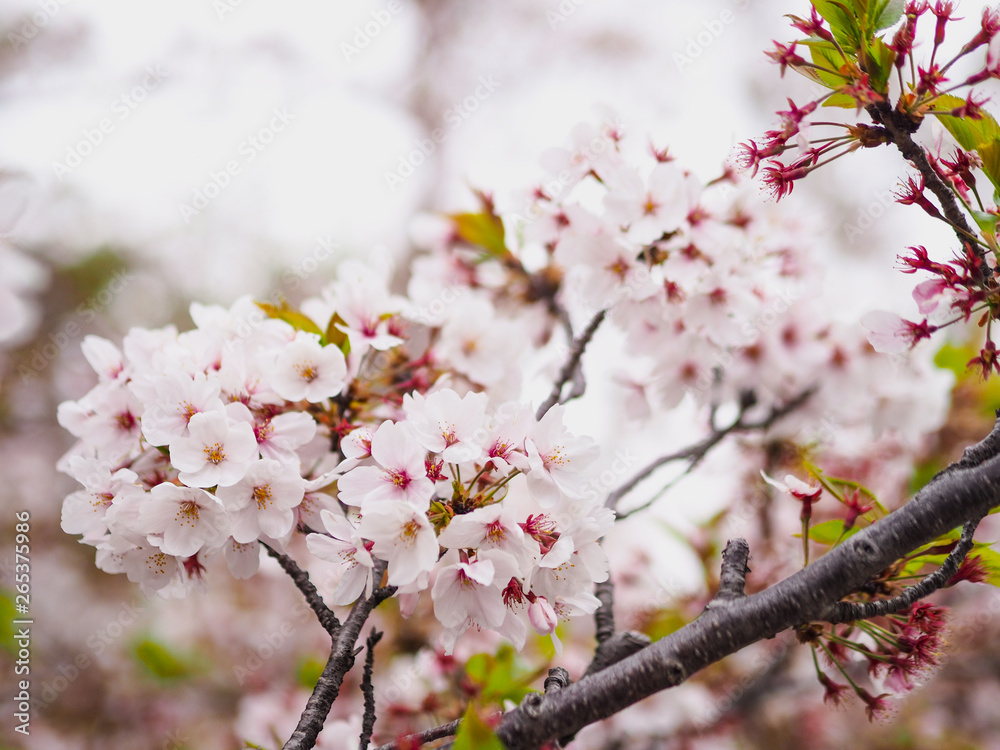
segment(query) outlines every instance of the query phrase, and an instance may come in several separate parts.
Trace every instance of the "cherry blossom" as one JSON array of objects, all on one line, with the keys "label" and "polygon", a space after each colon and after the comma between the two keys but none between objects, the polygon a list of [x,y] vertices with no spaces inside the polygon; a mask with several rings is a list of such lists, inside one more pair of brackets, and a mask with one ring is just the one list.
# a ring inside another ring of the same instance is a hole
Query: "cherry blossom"
[{"label": "cherry blossom", "polygon": [[338,482],[340,500],[350,505],[363,506],[369,501],[390,500],[404,500],[415,507],[426,509],[433,491],[433,483],[427,478],[424,460],[425,453],[407,426],[385,421],[372,436],[371,449],[372,456],[379,466],[360,466],[345,473]]},{"label": "cherry blossom", "polygon": [[293,340],[280,351],[269,374],[274,389],[281,397],[291,401],[306,400],[312,402],[318,402],[338,395],[343,389],[347,372],[346,360],[338,347],[332,345],[322,346],[318,336],[299,330]]},{"label": "cherry blossom", "polygon": [[219,547],[229,535],[230,522],[220,502],[212,495],[204,490],[191,487],[183,487],[164,482],[152,488],[147,501],[142,506],[138,520],[142,529],[163,553],[183,557],[194,555],[204,547]]},{"label": "cherry blossom", "polygon": [[306,540],[311,553],[322,559],[345,566],[332,597],[332,603],[339,605],[348,605],[357,600],[362,593],[366,596],[370,595],[373,587],[373,568],[374,562],[356,527],[341,513],[330,510],[323,510],[321,514],[324,529],[329,536],[317,533],[309,534]]},{"label": "cherry blossom", "polygon": [[459,463],[478,460],[482,452],[483,429],[488,398],[484,393],[469,393],[461,398],[454,390],[445,389],[426,396],[417,393],[404,395],[402,406],[407,418],[406,422],[422,446],[430,452],[439,453],[444,461]]},{"label": "cherry blossom", "polygon": [[429,573],[437,561],[439,548],[434,530],[425,512],[409,503],[396,500],[377,500],[367,502],[359,529],[359,535],[373,542],[372,554],[388,562],[388,581],[390,585],[405,586],[414,582],[424,573]]},{"label": "cherry blossom", "polygon": [[180,472],[179,477],[181,481],[191,487],[227,486],[237,484],[258,456],[257,444],[252,427],[244,422],[230,420],[225,412],[196,413],[189,422],[189,436],[172,439],[170,446],[170,461]]},{"label": "cherry blossom", "polygon": [[295,518],[293,510],[303,499],[305,483],[296,470],[271,458],[263,458],[251,464],[239,481],[229,486],[219,486],[215,495],[228,512],[231,522],[231,535],[237,543],[247,544],[256,540],[263,534],[273,539],[281,539],[292,532]]},{"label": "cherry blossom", "polygon": [[458,561],[439,568],[431,594],[434,604],[435,617],[447,628],[454,628],[468,624],[491,629],[501,626],[506,616],[506,608],[501,594],[511,577],[517,574],[517,564],[513,557],[497,549],[479,552],[475,560],[467,562]]}]

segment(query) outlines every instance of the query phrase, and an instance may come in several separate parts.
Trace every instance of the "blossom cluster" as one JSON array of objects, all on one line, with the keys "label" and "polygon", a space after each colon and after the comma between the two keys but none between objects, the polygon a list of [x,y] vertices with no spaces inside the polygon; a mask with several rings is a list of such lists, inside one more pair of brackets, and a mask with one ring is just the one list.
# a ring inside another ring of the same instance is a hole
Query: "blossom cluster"
[{"label": "blossom cluster", "polygon": [[[1000,179],[995,160],[997,121],[984,108],[987,100],[973,87],[1000,76],[1000,8],[982,8],[978,30],[946,61],[944,43],[957,6],[948,0],[913,0],[879,7],[876,17],[861,19],[823,5],[814,6],[808,19],[791,16],[793,28],[807,36],[790,45],[778,44],[769,55],[784,70],[790,67],[828,89],[817,98],[800,106],[789,100],[789,110],[779,112],[781,128],[767,132],[761,145],[752,140],[740,146],[739,164],[755,176],[760,169],[764,185],[777,200],[791,193],[795,182],[814,170],[857,149],[893,145],[905,153],[922,152],[922,160],[907,156],[920,172],[907,178],[894,197],[902,205],[913,205],[953,229],[961,245],[950,262],[931,261],[925,247],[910,248],[912,255],[901,257],[905,272],[928,271],[934,276],[918,284],[912,293],[922,319],[910,321],[888,311],[873,311],[864,320],[872,344],[879,352],[898,352],[910,348],[943,327],[976,319],[986,330],[985,342],[969,364],[985,377],[1000,368],[991,334],[997,299],[997,207],[987,199],[980,174],[997,187]],[[934,149],[917,146],[910,138],[928,117],[934,117],[954,138],[953,148],[939,141]],[[865,110],[873,122],[809,123],[819,106]],[[961,74],[955,63],[978,51],[982,62],[967,58],[974,72]],[[921,32],[932,35],[929,57],[918,58]],[[818,126],[836,129],[840,134],[817,136]],[[809,60],[795,51],[798,44],[808,51]],[[920,18],[934,18],[932,31]],[[789,164],[782,161],[790,153],[796,156]],[[964,99],[954,93],[966,89]]]},{"label": "blossom cluster", "polygon": [[482,196],[482,217],[504,218],[496,236],[485,240],[482,231],[468,232],[462,216],[430,222],[416,229],[417,240],[431,251],[415,261],[408,295],[416,309],[456,339],[436,344],[438,359],[471,379],[509,381],[509,369],[531,360],[507,358],[518,330],[548,356],[536,367],[554,373],[565,359],[569,343],[561,330],[568,321],[577,334],[604,312],[603,329],[614,329],[620,343],[610,372],[629,419],[640,419],[668,412],[683,403],[701,408],[755,401],[757,415],[809,394],[803,405],[773,427],[772,432],[803,440],[845,438],[855,444],[892,429],[914,437],[934,428],[944,416],[944,399],[922,411],[909,408],[914,392],[929,393],[928,380],[941,375],[918,359],[887,358],[873,351],[857,321],[835,320],[836,298],[826,296],[819,263],[802,230],[774,215],[730,169],[707,184],[682,167],[667,150],[650,147],[640,154],[618,118],[610,115],[601,125],[583,124],[574,129],[569,147],[546,151],[541,162],[549,174],[537,186],[516,196],[510,212],[496,211],[492,196]]},{"label": "blossom cluster", "polygon": [[[82,399],[60,405],[59,422],[80,440],[60,465],[84,487],[65,499],[61,526],[97,548],[97,564],[104,571],[124,574],[148,591],[181,596],[204,577],[208,560],[221,554],[234,577],[248,577],[257,571],[261,544],[285,553],[296,534],[308,534],[307,549],[341,569],[331,602],[343,606],[383,584],[395,586],[407,612],[428,588],[449,645],[468,627],[494,630],[523,645],[529,623],[542,633],[553,633],[559,618],[593,612],[598,603],[590,588],[607,576],[607,562],[597,542],[613,521],[586,480],[598,446],[566,431],[561,406],[536,419],[531,408],[511,403],[494,406],[484,391],[457,391],[433,377],[429,355],[410,361],[404,351],[409,332],[400,301],[388,292],[385,277],[359,264],[346,263],[336,282],[296,311],[239,300],[230,308],[193,304],[191,331],[133,329],[119,346],[89,335],[82,348],[99,381]],[[387,562],[386,580],[375,579],[376,560]]]}]

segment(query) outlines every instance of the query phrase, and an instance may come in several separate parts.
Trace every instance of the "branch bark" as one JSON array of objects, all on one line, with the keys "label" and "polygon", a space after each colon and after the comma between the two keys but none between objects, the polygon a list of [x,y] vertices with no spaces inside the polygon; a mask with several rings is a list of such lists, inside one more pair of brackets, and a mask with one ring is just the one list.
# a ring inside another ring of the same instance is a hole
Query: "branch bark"
[{"label": "branch bark", "polygon": [[[358,600],[333,639],[330,656],[293,733],[282,750],[308,750],[313,747],[348,672],[353,668],[358,650],[356,646],[360,633],[372,610],[396,591],[395,587],[383,587],[373,591],[370,597]],[[376,581],[381,580],[386,568],[384,560],[376,564],[373,574]]]},{"label": "branch bark", "polygon": [[678,684],[705,667],[753,643],[800,624],[822,619],[840,599],[856,590],[896,560],[950,530],[976,520],[1000,504],[1000,456],[985,457],[995,446],[986,446],[974,465],[953,467],[934,478],[908,504],[849,539],[801,571],[760,593],[742,597],[724,606],[709,607],[697,620],[646,648],[563,689],[544,696],[528,714],[520,707],[503,716],[496,732],[509,750],[533,750],[551,739],[571,735],[587,725],[613,715],[648,696]]}]

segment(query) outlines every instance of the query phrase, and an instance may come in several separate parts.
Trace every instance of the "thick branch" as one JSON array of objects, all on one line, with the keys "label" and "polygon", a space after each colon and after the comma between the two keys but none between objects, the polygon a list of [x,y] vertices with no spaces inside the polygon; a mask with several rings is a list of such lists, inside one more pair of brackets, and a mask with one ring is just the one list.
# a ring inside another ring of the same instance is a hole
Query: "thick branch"
[{"label": "thick branch", "polygon": [[960,541],[938,569],[924,578],[917,584],[907,588],[900,594],[892,598],[866,602],[836,602],[819,619],[834,623],[841,623],[887,615],[901,611],[945,585],[958,570],[973,544],[973,535],[983,517],[965,523]]},{"label": "thick branch", "polygon": [[[358,650],[355,646],[361,630],[372,610],[395,592],[395,587],[382,587],[374,591],[370,597],[358,600],[334,638],[329,659],[309,699],[296,728],[282,750],[306,750],[313,748],[334,701],[337,697],[345,676],[353,668]],[[373,572],[376,581],[380,580],[386,568],[385,561],[378,561]]]},{"label": "thick branch", "polygon": [[583,393],[583,380],[578,381],[573,390],[564,401],[560,401],[560,397],[566,384],[572,380],[576,379],[580,369],[580,362],[586,348],[604,319],[606,314],[605,309],[597,313],[583,332],[573,341],[569,357],[563,367],[550,395],[539,408],[536,414],[536,419],[540,420],[552,406],[570,399],[578,397]]},{"label": "thick branch", "polygon": [[337,617],[326,605],[315,586],[309,578],[308,573],[302,570],[293,559],[271,548],[266,544],[262,544],[268,553],[278,561],[281,566],[288,574],[305,597],[310,606],[316,614],[322,626],[332,637],[336,637],[336,632],[341,626]]},{"label": "thick branch", "polygon": [[1000,503],[1000,457],[993,457],[976,466],[954,469],[933,480],[905,506],[863,530],[798,573],[761,592],[743,598],[729,606],[708,608],[697,620],[631,656],[558,691],[546,695],[528,716],[521,707],[505,715],[496,731],[509,750],[534,750],[550,739],[570,735],[589,724],[615,714],[645,697],[680,683],[699,670],[755,642],[805,622],[821,619],[834,603],[853,592],[898,559],[952,529],[979,518]]}]

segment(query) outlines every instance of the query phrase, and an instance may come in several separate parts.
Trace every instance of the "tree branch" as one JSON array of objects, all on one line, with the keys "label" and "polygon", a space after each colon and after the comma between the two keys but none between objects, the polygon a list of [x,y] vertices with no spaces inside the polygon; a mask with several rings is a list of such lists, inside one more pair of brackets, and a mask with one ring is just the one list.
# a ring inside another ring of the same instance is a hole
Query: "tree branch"
[{"label": "tree branch", "polygon": [[722,560],[719,589],[714,598],[706,605],[706,609],[722,606],[730,606],[738,602],[745,597],[745,585],[746,575],[749,571],[747,564],[749,557],[749,544],[743,539],[736,539],[728,542],[722,554]]},{"label": "tree branch", "polygon": [[[921,125],[893,109],[887,101],[880,101],[867,106],[866,110],[873,121],[883,126],[889,134],[901,155],[915,166],[923,178],[925,186],[930,189],[937,199],[949,224],[953,226],[960,243],[964,246],[971,241],[975,243],[977,235],[967,223],[965,215],[957,203],[953,194],[931,165],[923,148],[913,140],[912,135]],[[977,252],[985,263],[985,257],[981,248],[976,244]],[[987,280],[984,270],[981,274],[981,281],[985,287]]]},{"label": "tree branch", "polygon": [[645,697],[681,683],[699,670],[755,642],[802,623],[821,619],[838,600],[853,592],[893,562],[952,529],[979,518],[1000,503],[1000,457],[994,456],[974,466],[955,467],[928,483],[908,504],[864,529],[799,572],[763,591],[740,599],[730,605],[708,608],[697,620],[636,653],[561,690],[545,695],[529,715],[520,707],[503,716],[496,732],[509,750],[533,750],[549,740],[573,734],[589,724],[615,714]]},{"label": "tree branch", "polygon": [[[585,384],[581,379],[577,381],[577,375],[580,370],[580,361],[587,346],[606,316],[606,310],[602,310],[596,314],[587,327],[579,336],[574,339],[570,351],[570,355],[563,367],[550,395],[542,404],[536,414],[536,419],[540,420],[551,407],[582,395]],[[573,389],[566,399],[559,400],[566,383],[575,380]]]},{"label": "tree branch", "polygon": [[[732,433],[754,431],[765,431],[782,418],[802,406],[817,390],[813,387],[804,391],[780,406],[772,406],[767,416],[757,421],[746,421],[746,414],[757,402],[752,393],[744,395],[736,419],[728,426],[721,428],[713,427],[711,433],[700,441],[688,447],[656,459],[650,463],[608,496],[605,503],[606,507],[616,511],[620,500],[659,468],[669,463],[680,460],[691,461],[686,473],[703,460],[710,450]],[[624,518],[648,506],[649,502],[638,507],[616,515],[618,519]]]},{"label": "tree branch", "polygon": [[[313,747],[341,687],[345,676],[353,668],[358,650],[354,647],[361,631],[372,610],[395,592],[396,587],[382,587],[375,590],[370,597],[359,599],[334,637],[329,659],[309,699],[296,728],[282,750],[308,750]],[[385,571],[386,561],[376,561],[373,573],[375,581],[380,581]]]},{"label": "tree branch", "polygon": [[406,748],[417,747],[425,743],[446,737],[454,736],[457,732],[461,722],[460,718],[446,724],[416,733],[402,736],[393,741],[380,746],[374,750],[399,750],[401,745]]},{"label": "tree branch", "polygon": [[335,614],[326,605],[315,586],[311,581],[307,572],[301,569],[293,559],[288,556],[278,552],[266,544],[261,543],[270,555],[276,559],[303,594],[324,628],[332,637],[336,637],[336,632],[342,626]]},{"label": "tree branch", "polygon": [[907,588],[900,594],[894,597],[868,602],[836,602],[819,618],[834,624],[882,616],[899,612],[944,586],[957,571],[973,544],[973,536],[983,516],[965,523],[960,541],[938,569],[913,586]]},{"label": "tree branch", "polygon": [[362,729],[359,745],[359,750],[367,750],[375,724],[375,700],[372,682],[372,676],[374,660],[374,648],[381,639],[384,634],[373,627],[366,641],[366,654],[361,687],[364,698],[364,711]]}]

